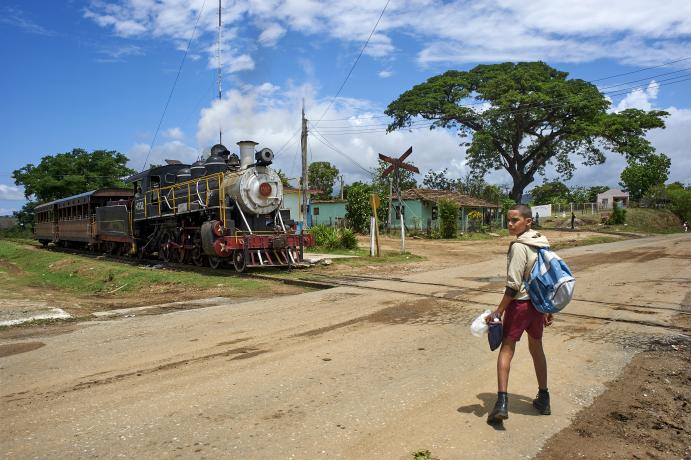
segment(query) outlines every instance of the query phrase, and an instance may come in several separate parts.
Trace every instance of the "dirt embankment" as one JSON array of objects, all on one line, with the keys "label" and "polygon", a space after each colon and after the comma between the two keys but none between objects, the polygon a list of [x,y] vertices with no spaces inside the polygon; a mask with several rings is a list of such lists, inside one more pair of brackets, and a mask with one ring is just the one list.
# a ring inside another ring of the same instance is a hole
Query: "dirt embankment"
[{"label": "dirt embankment", "polygon": [[[608,384],[608,389],[594,401],[592,405],[580,412],[570,426],[550,438],[536,459],[544,460],[569,457],[586,458],[674,458],[691,459],[691,349],[691,338],[682,335],[677,339],[657,341],[647,345],[647,349],[635,356],[620,376]],[[688,316],[680,316],[680,320],[687,328],[691,323]]]}]

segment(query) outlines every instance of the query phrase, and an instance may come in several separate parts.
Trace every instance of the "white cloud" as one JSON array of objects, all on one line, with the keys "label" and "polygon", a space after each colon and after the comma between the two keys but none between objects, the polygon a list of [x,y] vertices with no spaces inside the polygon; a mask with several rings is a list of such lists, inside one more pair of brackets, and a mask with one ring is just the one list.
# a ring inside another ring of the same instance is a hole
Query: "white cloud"
[{"label": "white cloud", "polygon": [[174,128],[170,128],[163,133],[165,137],[166,137],[173,140],[180,140],[184,139],[184,134],[180,128],[178,127],[172,127]]},{"label": "white cloud", "polygon": [[381,70],[378,74],[379,77],[382,78],[388,78],[392,76],[393,74],[393,72],[389,70]]},{"label": "white cloud", "polygon": [[[219,129],[223,131],[224,144],[232,151],[236,150],[235,141],[249,139],[260,143],[258,148],[271,147],[276,155],[275,167],[284,170],[291,178],[300,175],[299,135],[301,102],[304,96],[307,108],[307,116],[311,121],[308,138],[310,161],[328,161],[337,166],[348,183],[358,180],[371,180],[371,175],[367,171],[377,167],[378,153],[399,156],[410,146],[414,145],[414,152],[410,160],[419,166],[422,174],[418,176],[420,182],[428,169],[440,170],[448,166],[450,175],[456,177],[465,174],[468,169],[462,161],[450,161],[460,158],[462,153],[456,134],[445,130],[427,130],[397,131],[389,134],[385,134],[386,120],[379,117],[382,110],[373,106],[369,101],[345,98],[337,99],[325,114],[331,99],[316,99],[314,87],[307,85],[288,89],[281,93],[272,87],[268,93],[265,85],[227,92],[223,99],[202,110],[197,133],[197,142],[205,148],[217,142]],[[317,122],[325,112],[323,121]]]},{"label": "white cloud", "polygon": [[657,97],[659,90],[659,84],[653,80],[652,80],[646,88],[636,88],[629,93],[612,109],[617,112],[627,109],[632,108],[648,111],[652,109],[654,102]]},{"label": "white cloud", "polygon": [[25,201],[24,191],[22,187],[14,186],[12,185],[0,184],[0,200],[14,200]]},{"label": "white cloud", "polygon": [[[431,0],[404,0],[390,3],[364,53],[378,58],[392,55],[396,49],[393,39],[396,33],[414,38],[419,43],[418,62],[423,65],[434,63],[456,64],[508,60],[544,60],[558,62],[583,62],[609,58],[629,64],[644,65],[663,62],[691,54],[691,3],[687,0],[668,0],[660,4],[646,0],[579,1],[561,0],[489,0],[482,2]],[[290,31],[313,37],[327,37],[351,45],[350,51],[357,50],[368,38],[385,2],[363,2],[359,0],[252,0],[227,4],[223,11],[225,61],[231,71],[253,70],[252,53],[256,51],[255,42],[236,40],[251,22],[261,29],[257,42],[264,46],[274,46]],[[86,17],[124,37],[147,36],[169,38],[180,46],[189,40],[193,26],[204,2],[200,0],[93,0],[85,13]],[[208,43],[207,53],[211,62],[215,62],[216,9],[206,6],[200,18],[197,40]]]},{"label": "white cloud", "polygon": [[286,29],[278,24],[274,23],[269,25],[263,30],[258,39],[259,43],[264,46],[271,47],[275,46],[280,39],[286,34]]},{"label": "white cloud", "polygon": [[0,12],[0,23],[8,24],[33,34],[45,36],[54,36],[56,33],[38,24],[31,19],[21,10],[15,7],[4,7]]}]

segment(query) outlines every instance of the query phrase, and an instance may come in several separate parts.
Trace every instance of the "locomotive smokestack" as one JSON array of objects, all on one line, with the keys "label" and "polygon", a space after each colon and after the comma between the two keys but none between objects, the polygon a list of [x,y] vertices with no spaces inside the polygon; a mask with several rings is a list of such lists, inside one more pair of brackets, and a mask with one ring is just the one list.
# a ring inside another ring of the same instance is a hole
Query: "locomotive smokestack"
[{"label": "locomotive smokestack", "polygon": [[237,143],[240,149],[240,168],[244,169],[254,164],[255,162],[255,151],[254,147],[258,144],[253,141],[241,141]]}]

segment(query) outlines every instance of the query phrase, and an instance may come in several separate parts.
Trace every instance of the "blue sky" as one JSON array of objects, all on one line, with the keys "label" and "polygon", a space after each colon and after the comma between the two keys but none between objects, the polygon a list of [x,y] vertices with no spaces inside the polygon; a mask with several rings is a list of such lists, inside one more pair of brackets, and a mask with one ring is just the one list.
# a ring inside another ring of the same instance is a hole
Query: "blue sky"
[{"label": "blue sky", "polygon": [[[229,147],[239,140],[252,139],[277,152],[276,165],[293,177],[299,175],[298,147],[301,100],[305,100],[308,117],[318,126],[310,139],[311,161],[332,161],[350,182],[369,178],[363,170],[375,166],[377,153],[399,154],[413,144],[413,160],[423,172],[448,168],[451,176],[465,175],[464,153],[454,132],[421,129],[385,135],[382,113],[387,104],[408,88],[448,69],[469,69],[480,63],[541,60],[578,78],[594,80],[629,72],[638,72],[595,82],[606,91],[623,89],[612,101],[614,110],[629,107],[669,110],[668,129],[649,133],[656,148],[672,158],[671,179],[691,183],[691,82],[683,79],[691,76],[691,1],[673,0],[660,3],[635,0],[594,1],[536,0],[447,1],[435,0],[392,0],[339,98],[333,99],[378,19],[386,1],[255,0],[240,2],[225,1],[221,52],[224,98],[216,101],[216,0],[71,0],[63,2],[7,0],[0,8],[0,58],[5,64],[0,80],[3,109],[0,113],[0,215],[19,209],[24,202],[22,189],[13,185],[12,171],[47,156],[76,148],[117,150],[129,156],[132,168],[141,169],[150,150],[149,161],[176,158],[192,162],[216,142],[219,126]],[[579,168],[569,185],[617,184],[624,161],[612,154],[605,165]],[[152,149],[151,143],[197,18],[199,23],[171,101]],[[486,177],[491,183],[509,183],[510,177],[503,170]],[[679,62],[644,71],[640,70],[673,61]]]}]

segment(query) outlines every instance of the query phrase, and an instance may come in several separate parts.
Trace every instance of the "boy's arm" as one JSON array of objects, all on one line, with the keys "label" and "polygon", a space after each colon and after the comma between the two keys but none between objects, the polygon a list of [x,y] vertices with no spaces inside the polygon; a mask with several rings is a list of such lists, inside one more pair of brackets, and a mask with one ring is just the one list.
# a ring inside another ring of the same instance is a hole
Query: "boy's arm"
[{"label": "boy's arm", "polygon": [[506,288],[505,292],[496,310],[490,315],[486,318],[486,322],[489,322],[492,318],[497,317],[501,319],[503,315],[505,310],[508,306],[514,299],[516,292],[511,290],[510,288]]}]

